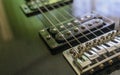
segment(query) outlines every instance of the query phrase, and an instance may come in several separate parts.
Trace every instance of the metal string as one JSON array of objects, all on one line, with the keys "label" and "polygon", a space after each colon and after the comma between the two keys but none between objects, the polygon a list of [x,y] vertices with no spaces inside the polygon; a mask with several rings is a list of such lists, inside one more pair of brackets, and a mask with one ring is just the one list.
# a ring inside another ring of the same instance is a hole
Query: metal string
[{"label": "metal string", "polygon": [[[51,23],[51,21],[44,12],[40,9],[38,4],[37,3],[35,4],[39,7],[37,8],[48,21],[52,26],[56,28],[58,32],[62,35],[62,34],[59,30],[54,24],[52,21]],[[69,41],[63,36],[64,39],[71,48],[73,48]],[[33,1],[35,0],[30,0]]]},{"label": "metal string", "polygon": [[[68,12],[63,8],[62,8],[66,13],[72,17],[75,17],[73,15]],[[95,28],[104,34],[104,32],[100,29],[99,29],[94,26]],[[111,29],[107,27],[107,29],[111,31],[113,29]],[[60,8],[60,4],[57,3],[57,4]],[[98,36],[96,34],[93,35]],[[65,5],[64,2],[63,4]],[[115,45],[115,47],[116,47],[116,46]],[[106,49],[106,48],[105,47],[105,49]]]},{"label": "metal string", "polygon": [[[63,17],[63,18],[67,20],[67,18],[57,10],[56,10],[58,14],[59,12],[59,15]],[[81,43],[74,35],[74,37],[77,41],[77,42],[81,44]],[[84,35],[82,36],[84,36],[89,40],[88,36],[87,38],[83,33],[80,33]],[[51,5],[50,5],[54,10],[55,8],[55,7]],[[73,24],[71,25],[76,27],[78,27]],[[67,27],[66,29],[68,30]]]},{"label": "metal string", "polygon": [[[60,15],[65,19],[67,20],[67,18],[58,11],[56,10],[59,14]],[[81,42],[75,37],[74,37],[77,41],[77,42],[81,44]],[[56,8],[51,5],[50,6],[54,9]],[[81,54],[85,52],[83,51],[81,51]],[[67,11],[65,12],[68,14],[69,14]],[[90,40],[88,37],[86,38],[89,40]],[[86,37],[82,32],[81,33]],[[76,19],[75,16],[74,18]],[[73,23],[72,25],[74,26]],[[89,29],[88,30],[91,32]],[[95,33],[94,35],[96,36]],[[71,17],[73,17],[72,15]],[[59,5],[59,7],[60,7],[60,6]],[[64,9],[64,11],[65,11],[65,10]],[[77,27],[77,26],[76,25],[76,27]],[[92,33],[93,33],[93,32],[92,31]]]},{"label": "metal string", "polygon": [[[43,7],[53,16],[56,20],[57,21],[62,25],[63,25],[65,29],[69,31],[65,26],[65,24],[64,26],[62,22],[61,24],[61,22],[55,15],[51,13],[49,9],[45,6]],[[76,41],[80,44],[82,43],[71,33],[71,34]],[[55,8],[54,7],[50,5],[54,10]],[[63,15],[60,16],[62,16],[66,19]],[[41,1],[40,0],[40,2],[41,2]],[[59,12],[59,14],[60,14],[60,13]]]},{"label": "metal string", "polygon": [[[57,21],[63,25],[57,17],[51,13],[51,14]],[[77,41],[77,42],[81,44],[81,43],[72,33],[72,35]],[[50,12],[48,8],[45,6],[43,7],[49,12]],[[68,30],[66,27],[64,28],[67,30]],[[88,40],[90,40],[89,38]],[[83,50],[82,52],[84,52]],[[53,6],[53,8],[54,8],[54,7]],[[59,14],[60,14],[60,13],[59,12]],[[62,14],[62,16],[63,16],[63,15]],[[65,17],[64,16],[64,18],[65,18]],[[93,32],[92,31],[92,33],[93,33]]]},{"label": "metal string", "polygon": [[[59,22],[63,25],[60,21],[55,15],[51,14]],[[77,40],[78,43],[82,43],[73,34],[72,35]],[[49,12],[50,12],[49,9],[45,6],[44,7]],[[62,15],[61,13],[58,13],[66,19],[66,17]],[[69,30],[65,26],[65,29]],[[70,43],[71,47],[73,46]],[[53,7],[55,9],[55,7],[52,6],[51,7]],[[71,17],[75,17],[71,15]],[[97,35],[92,32],[96,36]],[[91,30],[88,29],[91,32]],[[66,38],[64,37],[69,42]],[[52,25],[54,25],[53,23]],[[67,12],[66,10],[65,11]],[[45,16],[45,13],[44,16]],[[101,32],[102,32],[100,29]],[[62,34],[62,33],[60,32]],[[42,11],[43,12],[43,11]],[[57,27],[56,28],[57,28]],[[57,29],[58,30],[58,29]],[[104,33],[104,32],[103,32]]]},{"label": "metal string", "polygon": [[[40,9],[38,4],[36,2],[36,4],[38,7],[38,9],[42,14],[48,21],[48,23],[49,21],[51,25],[57,29],[58,33],[61,33],[59,34],[63,35],[55,25],[52,21],[51,23],[51,21],[44,12]],[[63,38],[72,50],[76,51],[78,50],[75,50],[69,41],[63,36],[62,35]],[[34,1],[34,2],[36,1],[32,0],[30,1]]]}]

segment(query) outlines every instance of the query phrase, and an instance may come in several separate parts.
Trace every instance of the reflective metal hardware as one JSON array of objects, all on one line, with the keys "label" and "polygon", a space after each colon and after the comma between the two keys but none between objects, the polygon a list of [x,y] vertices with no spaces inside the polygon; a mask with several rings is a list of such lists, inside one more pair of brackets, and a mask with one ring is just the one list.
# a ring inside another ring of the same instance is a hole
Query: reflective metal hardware
[{"label": "reflective metal hardware", "polygon": [[67,23],[68,26],[72,26],[74,24],[70,23]]},{"label": "reflective metal hardware", "polygon": [[73,23],[80,24],[80,21],[76,19],[77,20],[72,21],[75,22]]},{"label": "reflective metal hardware", "polygon": [[75,61],[76,64],[82,69],[88,66],[92,63],[86,56],[82,55],[81,58],[77,58]]},{"label": "reflective metal hardware", "polygon": [[110,66],[111,65],[113,64],[113,60],[109,60],[108,62]]},{"label": "reflective metal hardware", "polygon": [[82,31],[83,30],[87,28],[85,26],[81,26]]},{"label": "reflective metal hardware", "polygon": [[73,55],[75,58],[77,56],[77,52],[73,49],[70,49],[69,53]]},{"label": "reflective metal hardware", "polygon": [[85,18],[91,18],[92,16],[93,15],[89,15],[85,16]]},{"label": "reflective metal hardware", "polygon": [[84,21],[84,18],[80,18],[80,21]]},{"label": "reflective metal hardware", "polygon": [[61,39],[65,36],[62,34],[58,34],[60,35],[56,36],[56,39]]},{"label": "reflective metal hardware", "polygon": [[117,49],[115,46],[114,46],[109,42],[106,43],[101,45],[103,47],[109,52],[111,52]]},{"label": "reflective metal hardware", "polygon": [[99,57],[99,55],[93,51],[91,50],[87,52],[84,52],[85,57],[86,56],[91,60],[93,60]]},{"label": "reflective metal hardware", "polygon": [[51,38],[51,36],[49,35],[45,38],[48,40],[52,39]]},{"label": "reflective metal hardware", "polygon": [[92,69],[89,71],[91,75],[92,74],[94,73],[94,69]]},{"label": "reflective metal hardware", "polygon": [[118,48],[120,48],[120,40],[116,39],[114,39],[111,41],[109,42],[111,43]]},{"label": "reflective metal hardware", "polygon": [[96,52],[97,54],[102,55],[108,52],[105,50],[106,49],[101,46],[95,46],[97,47],[93,47],[92,50]]},{"label": "reflective metal hardware", "polygon": [[120,40],[120,37],[118,36],[114,38],[116,38],[116,39]]},{"label": "reflective metal hardware", "polygon": [[100,64],[99,67],[101,69],[105,68],[104,67],[104,64]]},{"label": "reflective metal hardware", "polygon": [[50,32],[54,34],[56,34],[58,32],[56,28],[50,28]]},{"label": "reflective metal hardware", "polygon": [[60,29],[65,29],[65,27],[66,26],[62,25],[61,24]]},{"label": "reflective metal hardware", "polygon": [[85,46],[84,45],[80,45],[77,47],[78,51],[85,50]]},{"label": "reflective metal hardware", "polygon": [[78,32],[79,30],[80,29],[76,27],[75,29],[74,27],[74,32]]},{"label": "reflective metal hardware", "polygon": [[66,34],[69,36],[72,34],[71,31],[68,31]]}]

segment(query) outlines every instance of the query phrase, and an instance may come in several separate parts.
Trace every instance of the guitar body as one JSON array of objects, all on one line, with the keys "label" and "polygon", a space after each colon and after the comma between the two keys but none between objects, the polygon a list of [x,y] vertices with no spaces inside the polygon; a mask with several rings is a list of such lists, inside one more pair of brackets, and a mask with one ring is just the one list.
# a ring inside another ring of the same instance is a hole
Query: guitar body
[{"label": "guitar body", "polygon": [[[24,14],[20,7],[21,5],[25,3],[25,1],[23,0],[0,0],[2,2],[8,23],[9,27],[10,30],[7,32],[11,32],[5,37],[10,37],[10,39],[8,40],[4,40],[3,42],[4,37],[0,37],[2,40],[0,44],[0,75],[74,75],[76,74],[66,61],[62,55],[62,53],[60,53],[56,55],[51,55],[51,53],[48,46],[47,45],[39,35],[39,33],[38,32],[44,28],[50,26],[48,25],[44,25],[42,20],[41,22],[42,17],[45,23],[48,22],[41,16],[36,15],[28,17]],[[105,75],[107,73],[112,71],[111,67],[106,70],[100,71],[99,71],[101,75]],[[115,75],[116,74],[111,74],[111,75]],[[119,73],[116,73],[118,74],[120,73],[118,70]],[[55,11],[54,14],[56,13]],[[3,36],[2,33],[1,35]],[[7,28],[6,30],[8,30]],[[111,70],[108,70],[109,69]]]}]

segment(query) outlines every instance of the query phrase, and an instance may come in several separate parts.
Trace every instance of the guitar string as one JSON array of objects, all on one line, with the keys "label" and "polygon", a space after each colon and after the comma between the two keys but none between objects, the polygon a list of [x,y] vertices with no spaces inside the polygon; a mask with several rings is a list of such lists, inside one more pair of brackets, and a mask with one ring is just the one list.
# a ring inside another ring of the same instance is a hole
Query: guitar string
[{"label": "guitar string", "polygon": [[[68,19],[58,11],[56,10],[58,13],[66,19]],[[84,51],[81,51],[80,56],[83,52],[84,54],[85,49]],[[56,8],[51,5],[50,6],[54,9]],[[79,40],[77,41],[80,43],[81,43]],[[73,23],[72,25],[74,26]],[[88,30],[91,32],[89,29]],[[96,36],[95,33],[94,35]],[[75,38],[77,39],[76,36]],[[88,40],[90,40],[89,38]],[[72,15],[72,17],[73,17],[73,16]],[[75,17],[75,19],[76,19],[76,18]]]},{"label": "guitar string", "polygon": [[[56,10],[62,17],[63,15],[63,19],[64,17],[66,20],[68,19],[57,10]],[[79,33],[83,34],[86,38],[87,37],[88,40],[91,40],[81,32]],[[93,34],[94,33],[90,31],[89,28],[86,27],[88,30],[89,31]],[[55,9],[55,6],[54,8],[51,4],[50,6]],[[77,19],[73,16],[70,17],[74,17],[72,18]],[[76,26],[72,23],[73,26],[78,27]],[[63,10],[65,11],[67,10]],[[57,4],[58,6],[58,3]],[[59,7],[60,7],[60,6],[59,5]],[[66,12],[66,13],[67,13],[68,12]],[[68,13],[68,15],[69,15],[69,14]]]},{"label": "guitar string", "polygon": [[[53,17],[56,18],[57,21],[62,24],[56,16],[52,14],[46,6],[44,6],[45,9],[49,12],[50,12]],[[74,38],[76,39],[79,44],[81,44],[81,42],[71,33]],[[79,55],[81,56],[86,50],[82,51],[78,51],[81,53]],[[64,28],[67,30],[68,30],[66,27]],[[41,1],[40,0],[40,2],[41,2]],[[90,40],[90,39],[89,38],[89,40]],[[86,45],[86,47],[87,47],[87,46]]]},{"label": "guitar string", "polygon": [[[61,23],[58,19],[58,17],[57,19],[55,15],[51,14],[54,18],[56,18],[56,20]],[[43,7],[49,12],[50,12],[48,8],[45,6]],[[72,36],[77,40],[78,40],[73,34]],[[76,41],[79,42],[80,44],[80,41]],[[83,52],[82,50],[81,52]],[[67,29],[67,28],[66,27],[66,29]]]},{"label": "guitar string", "polygon": [[[68,13],[69,12],[64,9],[64,8],[60,8],[63,9],[65,12],[66,13],[69,15],[71,16],[69,17],[75,18],[73,19],[77,19],[73,16],[70,15],[72,14]],[[58,13],[66,19],[68,19],[63,15],[57,10],[56,10]],[[84,36],[89,40],[91,40],[81,32],[80,33]],[[56,3],[58,7],[62,7],[57,3]],[[55,7],[51,5],[50,6],[55,9]],[[76,26],[72,23],[73,26],[78,27]],[[88,29],[87,27],[88,31],[92,32]]]},{"label": "guitar string", "polygon": [[[82,50],[80,55],[81,55],[86,51],[84,50],[83,52]],[[50,13],[49,8],[48,10],[46,6],[45,9],[47,9]],[[57,19],[56,16],[55,18]],[[95,33],[94,35],[96,36]],[[53,14],[53,16],[54,16],[54,15]],[[59,20],[58,19],[58,21],[59,21]]]},{"label": "guitar string", "polygon": [[[60,14],[62,13],[59,13],[59,14],[65,18],[66,17]],[[55,9],[56,8],[51,5],[51,7]],[[94,35],[97,37],[97,35],[95,33]],[[105,32],[100,31],[103,33]],[[81,52],[84,53],[84,51]]]},{"label": "guitar string", "polygon": [[[43,7],[53,16],[56,20],[57,21],[62,25],[63,25],[66,30],[69,31],[66,27],[55,15],[51,13],[49,9],[45,6]],[[82,43],[73,35],[73,34],[72,32],[71,34],[76,41],[80,44]],[[41,2],[41,1],[40,0],[40,2]],[[50,4],[50,6],[51,6],[51,5]]]},{"label": "guitar string", "polygon": [[[67,11],[63,8],[62,8],[66,13],[73,17],[75,16],[72,15]],[[104,34],[104,33],[100,28],[99,30],[100,32]],[[112,43],[111,43],[114,47],[119,48],[116,46]],[[83,54],[85,50],[82,52],[81,51],[81,56]],[[58,6],[61,7],[60,4],[57,3]],[[111,29],[107,27],[107,29],[111,31]],[[103,47],[103,48],[107,50],[107,48]],[[105,56],[104,54],[105,58],[107,58],[106,54]],[[99,29],[94,26],[97,30]],[[112,52],[117,53],[115,51]],[[64,3],[63,3],[64,5],[66,4]],[[96,61],[98,62],[97,59]]]},{"label": "guitar string", "polygon": [[[69,13],[63,8],[62,8],[66,13],[71,14]],[[100,28],[100,33],[101,31],[104,35],[104,33]],[[108,58],[106,57],[108,56],[104,55],[105,58]],[[107,29],[111,30],[111,29],[107,27]],[[117,49],[118,47],[114,45]],[[104,46],[103,48],[107,50]],[[100,62],[98,60],[95,61]],[[116,53],[115,50],[114,53]],[[57,4],[59,5],[58,2]],[[95,26],[94,25],[94,27],[95,27]]]},{"label": "guitar string", "polygon": [[[78,10],[84,11],[85,14],[86,12],[84,10],[80,9]],[[109,27],[105,27],[109,29],[107,30],[113,30],[109,28]],[[70,15],[74,17],[73,15],[68,12]],[[63,3],[64,5],[66,4],[64,3]],[[59,5],[58,2],[57,4]],[[70,10],[72,11],[71,8]],[[102,29],[97,29],[100,30]],[[99,19],[98,17],[97,19]],[[69,6],[70,8],[70,5]],[[65,11],[66,11],[66,10],[65,9]]]},{"label": "guitar string", "polygon": [[[73,15],[68,12],[63,8],[62,8],[66,13],[72,17],[75,17]],[[93,24],[94,28],[95,28],[100,31],[100,32],[104,34],[104,32],[100,29],[96,28]],[[111,31],[113,29],[111,29],[107,27],[107,29]],[[58,3],[57,4],[60,8],[60,5]],[[64,3],[63,3],[64,5],[66,4]]]},{"label": "guitar string", "polygon": [[[104,34],[104,33],[100,28],[99,30],[100,32]],[[71,14],[69,13],[63,8],[62,8],[66,13]],[[59,14],[65,18],[65,16],[61,15],[61,13]],[[111,30],[111,29],[107,27],[107,29]],[[56,8],[51,5],[54,9]],[[94,26],[97,30],[99,29]],[[58,3],[56,4],[60,7]],[[98,36],[96,34],[93,35]],[[73,15],[72,17],[74,17]],[[84,51],[83,50],[83,52],[84,52]]]},{"label": "guitar string", "polygon": [[[78,41],[76,42],[82,43],[76,38],[73,34],[74,38]],[[45,6],[45,9],[49,11],[47,12],[50,12],[48,8]],[[50,5],[54,10],[55,8],[54,7]],[[53,16],[57,19],[55,16],[55,15]],[[63,15],[62,16],[65,18]],[[68,30],[67,27],[66,29]],[[88,30],[91,32],[89,29]],[[95,33],[94,35],[96,36]],[[89,38],[88,40],[90,40]],[[59,14],[60,14],[60,13],[59,12]],[[59,20],[59,22],[60,22],[60,21]],[[93,32],[92,33],[93,35]],[[83,33],[82,32],[82,34],[83,34]],[[85,36],[85,35],[84,34],[84,36]]]},{"label": "guitar string", "polygon": [[[49,11],[46,7],[44,8],[47,9]],[[95,33],[94,35],[96,36]]]},{"label": "guitar string", "polygon": [[[68,18],[63,15],[57,10],[56,10],[58,14],[59,12],[60,17],[61,15],[66,21],[67,19]],[[84,34],[80,32],[83,36],[85,36],[89,41],[89,38],[84,35]],[[77,42],[81,44],[81,42],[74,36],[76,38]],[[51,6],[54,10],[55,8],[55,7],[51,5],[48,6]],[[78,26],[75,26],[73,23],[72,26],[76,27]],[[67,27],[66,29],[68,30]],[[65,25],[64,24],[64,26],[65,26]]]},{"label": "guitar string", "polygon": [[[63,8],[62,8],[66,13],[72,17],[75,17],[70,15],[72,14],[68,13],[68,11],[67,11]],[[80,52],[82,53],[79,55],[81,55],[86,51],[84,50]],[[57,4],[59,7],[61,6],[57,3]],[[89,28],[88,30],[90,31]],[[95,36],[96,36],[96,35],[95,34]]]},{"label": "guitar string", "polygon": [[[30,0],[36,3],[38,11],[41,12],[42,15],[48,20],[51,25],[57,29],[58,33],[61,33],[59,34],[63,35],[59,30],[54,24],[52,21],[51,23],[51,21],[44,12],[40,9],[38,4],[33,0]],[[62,36],[63,38],[69,46],[70,48],[71,49],[75,51],[76,51],[71,44],[64,36]],[[76,52],[76,53],[77,53],[78,52]]]},{"label": "guitar string", "polygon": [[[68,11],[63,8],[61,9],[65,10],[63,11],[69,15],[69,16],[73,17],[75,17],[68,12]],[[61,6],[57,3],[57,4],[59,7]],[[89,33],[85,34],[87,35],[91,34]],[[75,18],[76,20],[76,17]],[[99,29],[98,28],[98,30],[99,30]],[[93,30],[93,32],[94,32],[94,31]],[[84,34],[83,33],[83,35],[84,35]],[[88,38],[88,37],[87,36],[87,38]]]},{"label": "guitar string", "polygon": [[[62,8],[64,11],[74,17],[73,15],[68,12],[63,8]],[[99,30],[100,32],[104,34],[104,33],[100,28]],[[111,31],[112,29],[111,30],[108,26],[107,29]],[[99,29],[94,26],[97,30]],[[57,2],[58,6],[61,6],[58,4]],[[64,3],[63,3],[64,5],[66,4]],[[115,46],[115,47],[119,48],[116,46]],[[104,49],[106,49],[105,46]],[[112,45],[113,45],[113,44],[112,43]]]},{"label": "guitar string", "polygon": [[[85,53],[84,52],[83,50],[81,54]],[[101,29],[100,31],[103,33],[104,33]],[[112,29],[110,29],[107,27],[110,31]],[[93,35],[98,36],[96,34]],[[61,16],[63,16],[62,14]],[[94,27],[95,27],[95,26],[94,25]],[[106,49],[106,48],[105,47],[105,49]]]}]

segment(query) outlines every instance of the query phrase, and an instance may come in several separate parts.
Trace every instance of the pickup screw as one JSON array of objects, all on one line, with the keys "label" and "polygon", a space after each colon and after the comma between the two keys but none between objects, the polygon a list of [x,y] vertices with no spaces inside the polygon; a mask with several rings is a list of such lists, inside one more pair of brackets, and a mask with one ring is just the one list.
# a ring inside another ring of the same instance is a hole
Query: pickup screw
[{"label": "pickup screw", "polygon": [[86,18],[91,18],[91,15],[87,15],[87,16],[84,17]]},{"label": "pickup screw", "polygon": [[84,26],[80,26],[82,27],[80,28],[84,30],[86,28]]},{"label": "pickup screw", "polygon": [[74,32],[78,32],[79,30],[79,28],[74,28]]},{"label": "pickup screw", "polygon": [[68,31],[66,34],[69,36],[70,34],[71,36],[71,31]]},{"label": "pickup screw", "polygon": [[90,72],[90,74],[93,74],[94,70],[95,69],[91,69]]},{"label": "pickup screw", "polygon": [[75,21],[74,19],[74,23],[79,23],[79,20],[76,19]]},{"label": "pickup screw", "polygon": [[92,26],[92,24],[88,24],[88,26]]},{"label": "pickup screw", "polygon": [[113,64],[113,60],[109,60],[108,62],[111,66]]},{"label": "pickup screw", "polygon": [[80,18],[80,21],[84,21],[84,18]]},{"label": "pickup screw", "polygon": [[55,28],[53,28],[51,32],[53,33],[57,33],[57,29]]},{"label": "pickup screw", "polygon": [[51,38],[51,36],[49,35],[45,38],[48,40],[52,39]]},{"label": "pickup screw", "polygon": [[61,24],[60,28],[63,29],[66,27],[62,25]]},{"label": "pickup screw", "polygon": [[72,26],[72,23],[69,23],[66,25],[71,26]]},{"label": "pickup screw", "polygon": [[101,70],[102,69],[104,68],[104,64],[100,64],[99,66]]}]

